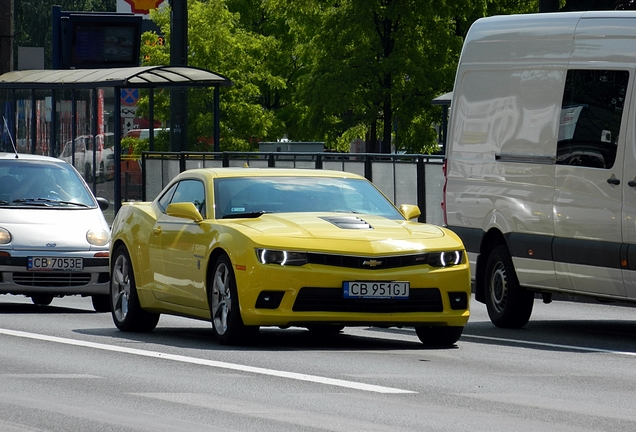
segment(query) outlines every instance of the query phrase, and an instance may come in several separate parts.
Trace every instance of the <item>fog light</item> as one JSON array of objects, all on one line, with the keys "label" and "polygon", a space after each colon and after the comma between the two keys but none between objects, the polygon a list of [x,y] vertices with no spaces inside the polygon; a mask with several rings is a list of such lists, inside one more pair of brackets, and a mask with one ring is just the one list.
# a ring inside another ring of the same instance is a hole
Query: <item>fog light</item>
[{"label": "fog light", "polygon": [[466,292],[449,292],[448,295],[449,295],[450,305],[452,310],[463,310],[468,309],[468,296]]}]

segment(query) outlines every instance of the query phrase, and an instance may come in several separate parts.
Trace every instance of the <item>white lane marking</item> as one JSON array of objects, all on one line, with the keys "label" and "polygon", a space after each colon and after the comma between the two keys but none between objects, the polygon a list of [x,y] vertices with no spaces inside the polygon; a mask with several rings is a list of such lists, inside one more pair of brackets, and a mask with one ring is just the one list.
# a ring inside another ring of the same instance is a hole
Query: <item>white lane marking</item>
[{"label": "white lane marking", "polygon": [[547,347],[565,349],[576,351],[581,351],[613,354],[629,356],[636,356],[636,352],[631,352],[611,350],[596,348],[582,347],[578,346],[557,344],[511,339],[482,336],[463,334],[461,339],[470,338],[488,340],[511,343],[526,345],[542,346]]},{"label": "white lane marking", "polygon": [[91,342],[31,333],[6,329],[0,329],[0,334],[77,346],[86,347],[108,351],[124,353],[146,357],[162,359],[213,367],[284,378],[317,383],[372,392],[394,394],[417,393],[413,391],[343,380],[311,375],[243,365],[172,354],[149,351]]},{"label": "white lane marking", "polygon": [[100,376],[81,374],[0,374],[0,377],[5,378],[35,379],[104,379]]}]

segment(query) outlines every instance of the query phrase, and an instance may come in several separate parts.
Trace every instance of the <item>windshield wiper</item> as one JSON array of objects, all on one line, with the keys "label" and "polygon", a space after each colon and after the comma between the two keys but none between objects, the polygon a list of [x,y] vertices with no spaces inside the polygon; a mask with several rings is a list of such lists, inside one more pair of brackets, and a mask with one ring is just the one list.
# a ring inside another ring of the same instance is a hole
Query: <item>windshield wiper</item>
[{"label": "windshield wiper", "polygon": [[85,207],[90,207],[90,206],[85,204],[76,202],[68,201],[59,201],[53,200],[50,202],[76,206]]},{"label": "windshield wiper", "polygon": [[26,203],[34,205],[43,206],[49,206],[50,200],[42,198],[21,198],[19,199],[13,200],[12,203],[22,204],[26,204]]},{"label": "windshield wiper", "polygon": [[254,212],[246,212],[242,213],[228,214],[223,216],[222,219],[244,218],[257,218],[264,214],[269,212],[263,211],[256,211]]},{"label": "windshield wiper", "polygon": [[70,201],[64,201],[45,198],[22,198],[11,201],[14,203],[25,203],[42,206],[51,206],[52,204],[56,204],[61,205],[61,204],[77,206],[84,207],[89,207],[88,205],[81,203],[74,202]]}]

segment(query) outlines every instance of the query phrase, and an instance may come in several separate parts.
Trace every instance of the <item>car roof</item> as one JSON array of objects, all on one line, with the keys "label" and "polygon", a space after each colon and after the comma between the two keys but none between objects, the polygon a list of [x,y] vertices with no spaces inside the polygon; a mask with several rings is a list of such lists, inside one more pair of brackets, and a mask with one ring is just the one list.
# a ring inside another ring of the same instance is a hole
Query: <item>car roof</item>
[{"label": "car roof", "polygon": [[201,168],[188,170],[180,174],[181,177],[188,174],[198,174],[206,177],[221,178],[244,177],[265,177],[288,176],[311,177],[320,177],[353,178],[364,179],[363,176],[349,172],[332,170],[320,170],[296,168],[270,168],[228,167],[222,168]]},{"label": "car roof", "polygon": [[15,153],[0,153],[0,160],[14,159],[21,160],[44,161],[63,164],[67,164],[65,161],[57,158],[47,156],[30,154],[24,153],[18,153],[17,158]]}]

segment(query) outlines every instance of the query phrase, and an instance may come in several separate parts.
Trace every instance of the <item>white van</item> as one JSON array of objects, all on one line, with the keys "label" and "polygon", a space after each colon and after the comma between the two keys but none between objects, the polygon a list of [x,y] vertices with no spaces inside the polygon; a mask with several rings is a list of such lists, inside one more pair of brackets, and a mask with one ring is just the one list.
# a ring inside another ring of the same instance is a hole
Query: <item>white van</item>
[{"label": "white van", "polygon": [[491,321],[499,327],[523,327],[530,318],[536,292],[548,303],[553,293],[584,295],[604,301],[636,301],[636,103],[634,83],[636,74],[636,13],[625,11],[560,13],[489,17],[476,21],[468,33],[461,55],[454,86],[449,124],[444,207],[446,225],[462,237],[468,252],[477,300],[486,303]]}]

